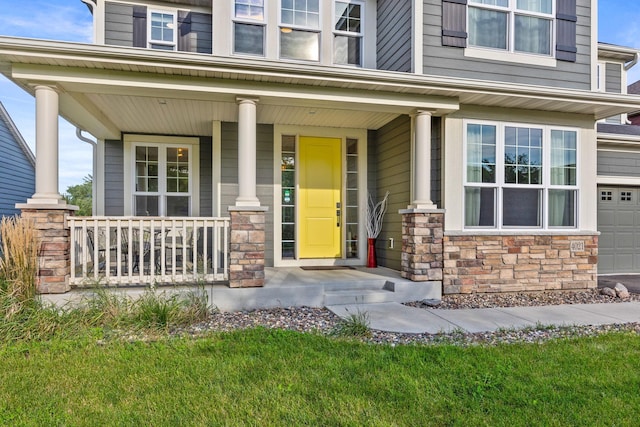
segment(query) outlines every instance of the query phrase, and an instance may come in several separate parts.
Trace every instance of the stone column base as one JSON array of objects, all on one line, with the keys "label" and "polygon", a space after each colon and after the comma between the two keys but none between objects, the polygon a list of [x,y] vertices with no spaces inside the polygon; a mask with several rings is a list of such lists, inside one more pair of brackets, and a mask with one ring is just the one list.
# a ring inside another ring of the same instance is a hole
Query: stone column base
[{"label": "stone column base", "polygon": [[231,222],[229,277],[229,287],[234,288],[263,287],[265,282],[265,275],[264,271],[265,261],[265,214],[266,208],[254,207],[229,207]]},{"label": "stone column base", "polygon": [[38,270],[36,278],[37,291],[42,294],[53,293],[64,293],[70,290],[69,280],[70,272],[70,246],[71,242],[70,233],[66,219],[68,215],[73,215],[77,207],[69,205],[48,208],[42,206],[32,207],[26,203],[16,206],[22,210],[22,218],[33,221],[40,241],[40,246],[38,260]]},{"label": "stone column base", "polygon": [[399,211],[402,216],[402,244],[401,277],[414,281],[441,281],[443,276],[443,244],[444,222],[444,210],[426,210],[410,209]]}]

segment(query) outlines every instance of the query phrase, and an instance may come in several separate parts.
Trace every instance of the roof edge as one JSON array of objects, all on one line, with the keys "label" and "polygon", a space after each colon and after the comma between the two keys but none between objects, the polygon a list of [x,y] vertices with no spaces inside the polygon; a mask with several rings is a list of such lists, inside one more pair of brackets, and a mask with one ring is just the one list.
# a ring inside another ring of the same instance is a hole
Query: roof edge
[{"label": "roof edge", "polygon": [[21,134],[4,106],[0,100],[0,117],[7,125],[10,131],[14,138],[18,143],[28,159],[31,164],[35,169],[35,156]]}]

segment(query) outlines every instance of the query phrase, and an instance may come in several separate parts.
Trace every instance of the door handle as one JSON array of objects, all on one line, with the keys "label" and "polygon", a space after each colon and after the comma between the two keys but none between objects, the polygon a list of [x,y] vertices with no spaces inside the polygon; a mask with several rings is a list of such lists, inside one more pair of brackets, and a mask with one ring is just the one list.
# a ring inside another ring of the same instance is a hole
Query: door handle
[{"label": "door handle", "polygon": [[340,227],[341,219],[341,211],[342,210],[338,209],[336,210],[337,222],[336,226],[339,227]]}]

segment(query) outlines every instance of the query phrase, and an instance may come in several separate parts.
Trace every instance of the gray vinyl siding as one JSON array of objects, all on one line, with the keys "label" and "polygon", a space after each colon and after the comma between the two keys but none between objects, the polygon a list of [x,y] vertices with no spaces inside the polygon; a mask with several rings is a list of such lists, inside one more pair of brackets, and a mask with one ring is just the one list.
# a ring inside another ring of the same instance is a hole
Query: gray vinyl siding
[{"label": "gray vinyl siding", "polygon": [[377,195],[377,167],[378,169],[377,160],[377,132],[374,130],[368,130],[367,141],[367,170],[368,174],[367,179],[367,187],[368,193],[373,195]]},{"label": "gray vinyl siding", "polygon": [[119,140],[105,140],[105,174],[104,178],[105,194],[105,215],[110,216],[120,216],[124,215],[124,170],[123,143]]},{"label": "gray vinyl siding", "polygon": [[212,181],[212,137],[200,137],[200,151],[199,155],[200,159],[199,171],[200,175],[199,181],[200,212],[200,216],[205,217],[209,217],[213,216]]},{"label": "gray vinyl siding", "polygon": [[35,192],[35,170],[33,164],[31,163],[20,145],[1,116],[0,117],[0,217],[13,215],[21,213],[15,207],[15,203],[25,203]]},{"label": "gray vinyl siding", "polygon": [[129,5],[107,2],[105,8],[105,44],[110,45],[126,46],[133,47],[133,6]]},{"label": "gray vinyl siding", "polygon": [[442,133],[441,135],[442,119],[439,117],[432,117],[431,136],[431,201],[439,207],[441,207],[441,176],[442,168],[441,170],[442,150]]},{"label": "gray vinyl siding", "polygon": [[597,158],[597,174],[605,176],[617,176],[640,177],[640,153],[605,151],[598,151]]},{"label": "gray vinyl siding", "polygon": [[[257,128],[257,196],[260,201],[261,206],[267,207],[265,231],[266,233],[265,260],[266,266],[273,266],[274,253],[273,240],[274,227],[273,208],[274,204],[273,193],[273,125],[259,124]],[[221,209],[222,216],[228,216],[228,208],[235,205],[235,200],[238,195],[238,123],[224,122],[221,127]]]},{"label": "gray vinyl siding", "polygon": [[424,64],[423,68],[424,74],[504,82],[586,90],[590,90],[591,86],[590,66],[591,56],[591,13],[590,0],[577,0],[577,23],[576,28],[577,55],[576,62],[557,61],[556,68],[465,57],[463,48],[442,46],[442,0],[424,0],[423,59]]},{"label": "gray vinyl siding", "polygon": [[[388,209],[384,218],[383,227],[376,244],[378,264],[393,269],[400,270],[401,266],[402,238],[402,219],[398,211],[406,208],[410,203],[410,168],[407,166],[411,164],[411,125],[409,116],[401,116],[376,131],[376,146],[377,163],[376,196],[378,201],[382,199],[385,193],[389,191]],[[394,249],[389,248],[389,238],[394,238]]]},{"label": "gray vinyl siding", "polygon": [[[105,9],[105,44],[110,45],[126,46],[130,47],[134,46],[133,6],[119,3],[107,2]],[[190,15],[190,32],[187,36],[190,40],[189,47],[189,51],[199,53],[212,53],[212,15],[208,14],[192,12]]]},{"label": "gray vinyl siding", "polygon": [[622,68],[621,64],[613,63],[606,63],[605,74],[605,91],[612,93],[622,93]]},{"label": "gray vinyl siding", "polygon": [[393,71],[408,72],[412,72],[412,2],[409,0],[378,0],[377,5],[377,45],[376,47],[377,69]]}]

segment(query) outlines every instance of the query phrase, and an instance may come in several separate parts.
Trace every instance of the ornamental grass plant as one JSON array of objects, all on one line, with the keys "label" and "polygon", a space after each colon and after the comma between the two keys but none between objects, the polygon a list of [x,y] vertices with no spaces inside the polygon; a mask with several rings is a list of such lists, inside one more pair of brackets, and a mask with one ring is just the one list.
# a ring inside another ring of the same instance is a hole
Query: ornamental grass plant
[{"label": "ornamental grass plant", "polygon": [[0,257],[0,296],[2,300],[1,315],[8,320],[33,303],[36,295],[36,276],[38,265],[38,250],[39,242],[36,230],[32,222],[23,218],[14,216],[15,217],[3,217],[0,223],[0,240],[1,244]]}]

